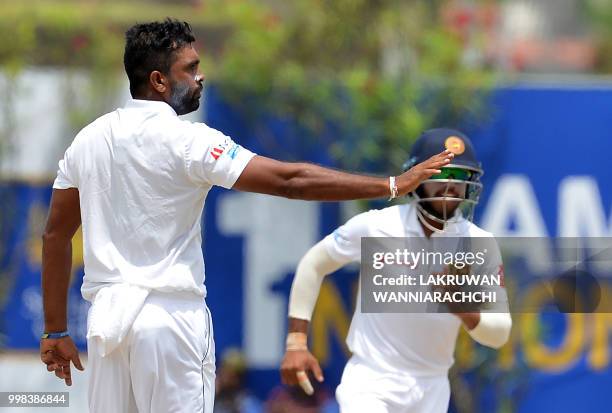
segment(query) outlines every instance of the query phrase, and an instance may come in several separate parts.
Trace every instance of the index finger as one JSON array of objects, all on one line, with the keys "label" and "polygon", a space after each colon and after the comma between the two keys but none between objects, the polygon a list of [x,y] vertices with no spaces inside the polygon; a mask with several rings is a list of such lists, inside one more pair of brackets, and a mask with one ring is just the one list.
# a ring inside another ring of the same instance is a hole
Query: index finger
[{"label": "index finger", "polygon": [[448,150],[445,150],[433,156],[432,156],[423,162],[425,163],[430,164],[436,163],[438,164],[450,161],[455,155],[454,153]]},{"label": "index finger", "polygon": [[452,153],[445,155],[441,154],[435,155],[417,165],[421,168],[426,169],[438,168],[446,165],[450,163],[454,156]]},{"label": "index finger", "polygon": [[83,368],[82,363],[80,360],[80,356],[79,358],[78,352],[76,352],[71,359],[71,360],[77,369],[82,371],[84,370],[84,366]]},{"label": "index finger", "polygon": [[299,384],[306,394],[310,396],[315,392],[306,372],[302,370],[298,371],[297,370],[296,376]]},{"label": "index finger", "polygon": [[67,364],[69,365],[63,367],[63,371],[66,385],[69,386],[71,386],[72,385],[71,374],[70,364]]},{"label": "index finger", "polygon": [[433,156],[429,159],[434,158],[451,158],[455,156],[454,152],[451,151],[447,149],[444,150],[436,155]]}]

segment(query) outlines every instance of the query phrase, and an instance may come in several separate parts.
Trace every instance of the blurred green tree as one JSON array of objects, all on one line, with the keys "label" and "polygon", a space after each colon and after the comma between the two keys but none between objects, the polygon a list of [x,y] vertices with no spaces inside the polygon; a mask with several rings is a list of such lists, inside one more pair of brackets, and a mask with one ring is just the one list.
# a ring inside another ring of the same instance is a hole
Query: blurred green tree
[{"label": "blurred green tree", "polygon": [[592,25],[594,38],[597,50],[596,57],[596,72],[603,74],[608,74],[612,73],[612,3],[608,0],[585,0],[584,5],[587,16]]},{"label": "blurred green tree", "polygon": [[[222,57],[213,68],[212,77],[229,99],[237,103],[244,102],[250,112],[274,113],[296,120],[315,136],[334,134],[342,137],[331,144],[330,149],[342,168],[363,169],[365,162],[383,169],[379,172],[397,172],[412,141],[426,128],[440,125],[457,126],[463,120],[483,113],[482,99],[492,84],[493,74],[484,68],[464,64],[463,38],[451,28],[442,24],[440,10],[444,1],[347,0],[327,1],[297,0],[280,10],[266,12],[257,19],[245,14],[232,35],[228,37]],[[244,98],[245,94],[256,97],[257,105]]]},{"label": "blurred green tree", "polygon": [[[465,64],[461,35],[442,24],[439,10],[447,2],[418,0],[407,2],[395,0],[297,0],[292,2],[221,0],[183,2],[55,1],[36,1],[0,3],[0,36],[11,41],[0,42],[0,66],[10,77],[26,66],[60,66],[69,71],[85,69],[92,79],[80,93],[85,95],[87,104],[74,104],[69,114],[76,130],[109,107],[115,91],[113,87],[123,78],[121,67],[124,30],[135,22],[159,19],[169,16],[189,21],[194,27],[208,80],[253,122],[270,115],[295,120],[313,143],[322,135],[341,136],[328,146],[341,168],[362,169],[364,164],[379,165],[385,172],[396,171],[405,159],[405,152],[421,130],[436,125],[456,126],[461,119],[482,113],[481,98],[492,83],[493,77],[486,69]],[[67,90],[67,102],[78,102],[69,95],[75,91]]]}]

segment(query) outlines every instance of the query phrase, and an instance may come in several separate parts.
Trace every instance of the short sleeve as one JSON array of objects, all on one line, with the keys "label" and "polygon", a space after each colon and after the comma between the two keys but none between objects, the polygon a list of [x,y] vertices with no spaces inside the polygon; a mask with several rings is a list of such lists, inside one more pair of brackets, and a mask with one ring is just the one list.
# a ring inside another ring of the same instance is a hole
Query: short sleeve
[{"label": "short sleeve", "polygon": [[56,178],[53,184],[53,189],[59,189],[78,188],[78,175],[73,157],[74,148],[72,144],[66,151],[63,158],[59,162],[59,167]]},{"label": "short sleeve", "polygon": [[236,143],[229,137],[220,132],[201,123],[193,123],[187,130],[185,149],[185,162],[186,172],[190,179],[195,182],[216,185],[229,189],[234,185],[248,163],[256,154]]},{"label": "short sleeve", "polygon": [[344,261],[359,262],[361,259],[361,238],[368,236],[368,222],[370,213],[366,212],[355,216],[338,228],[335,231],[324,238],[324,244],[331,257],[338,261]]}]

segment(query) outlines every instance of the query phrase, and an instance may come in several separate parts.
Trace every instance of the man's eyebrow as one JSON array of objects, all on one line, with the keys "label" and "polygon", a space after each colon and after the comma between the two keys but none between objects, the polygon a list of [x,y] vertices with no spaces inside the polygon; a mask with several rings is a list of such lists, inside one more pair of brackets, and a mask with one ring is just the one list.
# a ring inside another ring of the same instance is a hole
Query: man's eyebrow
[{"label": "man's eyebrow", "polygon": [[188,67],[196,65],[200,63],[200,59],[199,58],[192,61],[187,64]]}]

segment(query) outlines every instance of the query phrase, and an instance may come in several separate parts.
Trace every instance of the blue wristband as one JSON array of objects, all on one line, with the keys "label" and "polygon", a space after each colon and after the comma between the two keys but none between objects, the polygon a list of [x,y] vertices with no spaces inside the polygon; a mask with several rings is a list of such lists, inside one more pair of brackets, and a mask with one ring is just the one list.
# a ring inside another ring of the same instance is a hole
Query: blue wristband
[{"label": "blue wristband", "polygon": [[69,332],[67,331],[62,331],[64,332],[50,333],[44,333],[41,335],[41,339],[57,339],[69,336]]}]

